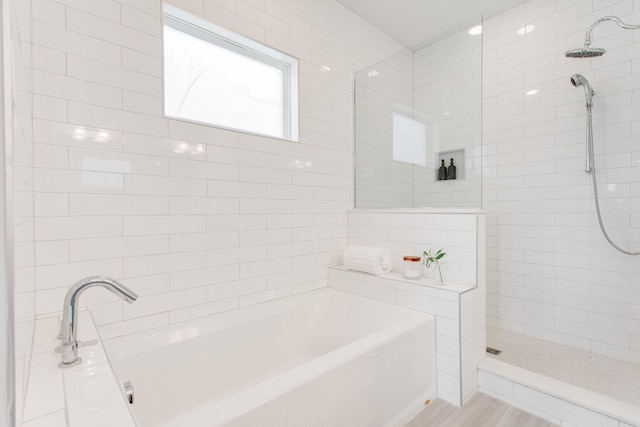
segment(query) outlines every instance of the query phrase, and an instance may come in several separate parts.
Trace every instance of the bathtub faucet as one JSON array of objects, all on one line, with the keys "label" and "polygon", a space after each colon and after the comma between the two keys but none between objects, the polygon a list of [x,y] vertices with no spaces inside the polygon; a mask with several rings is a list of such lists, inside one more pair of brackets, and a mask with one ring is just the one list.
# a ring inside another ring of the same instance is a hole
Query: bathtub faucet
[{"label": "bathtub faucet", "polygon": [[137,298],[137,294],[126,287],[114,279],[107,276],[90,276],[79,281],[69,288],[64,300],[63,315],[61,326],[62,345],[59,348],[62,355],[62,362],[57,366],[64,368],[77,365],[82,361],[78,354],[78,348],[80,344],[77,340],[78,318],[77,314],[78,308],[78,299],[81,293],[85,290],[92,287],[102,287],[109,290],[129,303],[133,303]]}]

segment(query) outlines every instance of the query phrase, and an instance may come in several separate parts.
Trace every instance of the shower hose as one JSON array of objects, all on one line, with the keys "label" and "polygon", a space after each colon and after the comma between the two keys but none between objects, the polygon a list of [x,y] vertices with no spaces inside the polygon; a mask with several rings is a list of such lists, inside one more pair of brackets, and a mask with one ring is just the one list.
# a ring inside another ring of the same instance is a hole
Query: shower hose
[{"label": "shower hose", "polygon": [[593,191],[596,211],[600,228],[605,238],[613,248],[622,253],[628,255],[640,255],[640,252],[633,252],[625,250],[620,247],[611,239],[606,230],[603,222],[600,207],[597,186],[597,181],[594,151],[593,146],[593,139],[592,116],[591,108],[590,105],[587,109],[587,134],[588,154],[591,166],[587,172],[591,174]]}]

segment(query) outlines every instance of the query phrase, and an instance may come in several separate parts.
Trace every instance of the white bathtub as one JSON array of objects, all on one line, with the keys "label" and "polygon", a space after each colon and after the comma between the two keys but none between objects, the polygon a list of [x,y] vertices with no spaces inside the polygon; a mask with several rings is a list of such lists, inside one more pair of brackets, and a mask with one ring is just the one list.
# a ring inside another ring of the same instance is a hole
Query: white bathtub
[{"label": "white bathtub", "polygon": [[274,301],[105,342],[109,358],[119,380],[133,382],[136,402],[131,407],[140,427],[186,427],[241,426],[253,427],[318,426],[399,426],[422,408],[425,400],[434,397],[436,392],[435,349],[435,322],[432,316],[331,289],[322,289],[282,300]]}]

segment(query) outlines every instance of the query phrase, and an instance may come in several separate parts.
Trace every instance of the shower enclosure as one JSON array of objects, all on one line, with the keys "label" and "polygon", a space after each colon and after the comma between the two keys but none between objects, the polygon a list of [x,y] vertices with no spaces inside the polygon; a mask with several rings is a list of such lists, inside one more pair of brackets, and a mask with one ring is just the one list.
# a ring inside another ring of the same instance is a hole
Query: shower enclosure
[{"label": "shower enclosure", "polygon": [[408,49],[356,73],[355,80],[355,207],[360,208],[438,207],[481,207],[482,113],[482,19],[479,18],[423,43],[412,51]]}]

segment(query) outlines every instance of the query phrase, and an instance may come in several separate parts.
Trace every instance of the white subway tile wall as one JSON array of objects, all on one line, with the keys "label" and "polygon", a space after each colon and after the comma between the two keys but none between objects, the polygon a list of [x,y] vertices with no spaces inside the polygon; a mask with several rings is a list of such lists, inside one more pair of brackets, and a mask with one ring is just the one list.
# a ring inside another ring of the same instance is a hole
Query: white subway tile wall
[{"label": "white subway tile wall", "polygon": [[[623,256],[609,246],[600,232],[595,211],[590,176],[585,173],[585,91],[570,85],[571,74],[582,73],[595,89],[593,109],[595,160],[604,222],[613,240],[625,249],[640,250],[640,232],[638,218],[640,171],[638,144],[640,110],[637,32],[623,30],[610,22],[598,26],[593,33],[593,45],[607,49],[605,56],[593,59],[567,59],[564,55],[565,50],[582,46],[586,29],[598,18],[612,14],[632,23],[639,23],[640,3],[629,0],[603,2],[530,0],[520,6],[486,20],[484,27],[484,77],[483,206],[487,212],[488,325],[498,327],[640,364],[639,338],[640,334],[640,257]],[[533,31],[517,34],[526,25],[534,26]]]},{"label": "white subway tile wall", "polygon": [[[16,301],[16,320],[25,324],[18,328],[19,355],[29,356],[33,318],[60,314],[66,289],[82,277],[93,274],[110,274],[141,295],[137,303],[127,306],[107,292],[91,291],[83,294],[80,304],[91,309],[104,339],[240,307],[327,286],[327,266],[338,263],[347,241],[347,210],[353,206],[352,171],[353,72],[401,51],[403,47],[334,0],[170,1],[174,5],[300,59],[300,144],[163,118],[162,114],[161,7],[160,0],[90,0],[86,1],[42,0],[14,2],[14,13],[26,22],[14,28],[15,129]],[[19,396],[18,420],[32,421],[22,417],[23,396]]]},{"label": "white subway tile wall", "polygon": [[[443,210],[439,213],[417,212],[398,213],[393,211],[363,209],[349,212],[348,244],[386,248],[391,252],[394,271],[402,271],[403,256],[408,255],[422,256],[424,250],[436,251],[443,248],[447,254],[440,264],[445,280],[475,285],[477,281],[477,259],[478,227],[477,218],[481,216],[475,212],[459,213]],[[431,276],[430,270],[426,275]]]},{"label": "white subway tile wall", "polygon": [[[313,2],[173,2],[177,5],[226,27],[301,58],[301,145],[166,119],[161,116],[160,2],[132,3],[90,1],[82,4],[43,0],[34,4],[34,55],[33,92],[45,104],[34,121],[33,203],[37,206],[34,223],[35,261],[23,265],[35,265],[35,289],[48,292],[35,309],[36,316],[59,312],[54,296],[85,274],[109,273],[135,288],[147,278],[168,275],[170,287],[145,285],[147,304],[142,301],[107,318],[114,322],[201,305],[217,300],[220,286],[226,287],[239,306],[290,294],[294,285],[326,278],[318,268],[337,262],[346,241],[346,210],[351,204],[351,143],[348,130],[351,126],[352,72],[401,50],[399,45],[334,1]],[[183,291],[198,287],[200,294],[182,298]],[[139,53],[154,60],[131,63]],[[246,287],[243,283],[254,278],[263,285]]]},{"label": "white subway tile wall", "polygon": [[[400,52],[403,47],[333,0],[171,1],[175,5],[300,59],[300,144],[291,143],[162,118],[159,0],[23,0],[11,2],[17,25],[12,27],[14,95],[14,205],[15,211],[18,416],[21,420],[34,317],[59,314],[66,288],[86,274],[112,274],[149,300],[129,307],[105,292],[86,293],[80,303],[91,306],[103,337],[108,338],[326,286],[327,266],[339,262],[343,246],[363,241],[368,222],[349,216],[352,239],[347,239],[347,210],[352,207],[352,73]],[[531,0],[485,21],[483,57],[483,206],[487,212],[487,320],[490,325],[640,363],[640,259],[618,255],[606,244],[597,226],[589,176],[584,173],[584,92],[571,86],[568,77],[582,72],[594,87],[595,151],[605,223],[616,243],[640,251],[638,204],[640,194],[638,65],[635,33],[604,24],[596,29],[594,42],[610,51],[599,59],[568,60],[562,52],[582,44],[585,30],[596,18],[615,14],[631,22],[640,22],[638,1]],[[472,276],[463,266],[476,255],[465,251],[469,230],[448,231],[426,224],[405,243],[388,239],[388,235],[408,237],[400,222],[376,225],[367,236],[369,243],[389,243],[396,258],[406,251],[420,251],[420,241],[460,248],[449,261],[461,267],[448,272],[461,281]],[[516,32],[527,24],[536,28],[523,36]],[[482,272],[483,254],[478,253],[477,268]],[[449,361],[442,357],[437,361],[445,369]],[[439,331],[451,326],[440,321]]]}]

